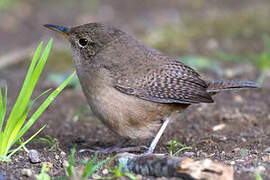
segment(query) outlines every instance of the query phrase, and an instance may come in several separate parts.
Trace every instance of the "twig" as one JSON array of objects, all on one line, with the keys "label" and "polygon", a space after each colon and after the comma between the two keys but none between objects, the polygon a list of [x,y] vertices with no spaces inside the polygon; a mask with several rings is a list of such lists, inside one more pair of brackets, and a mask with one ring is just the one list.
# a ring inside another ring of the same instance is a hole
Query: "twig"
[{"label": "twig", "polygon": [[125,171],[129,171],[137,174],[141,174],[145,176],[166,177],[180,177],[184,179],[192,180],[197,179],[218,180],[233,180],[233,170],[232,166],[230,166],[220,163],[215,162],[209,159],[202,160],[200,161],[196,161],[190,158],[184,158],[174,157],[163,155],[158,155],[154,154],[150,155],[137,155],[128,153],[124,153],[119,156],[118,161],[124,164]]}]

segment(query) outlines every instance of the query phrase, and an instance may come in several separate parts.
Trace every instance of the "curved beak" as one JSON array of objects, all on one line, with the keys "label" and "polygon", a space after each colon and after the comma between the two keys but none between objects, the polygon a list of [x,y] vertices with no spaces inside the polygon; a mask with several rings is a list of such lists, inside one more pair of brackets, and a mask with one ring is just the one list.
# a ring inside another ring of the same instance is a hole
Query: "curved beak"
[{"label": "curved beak", "polygon": [[70,28],[57,25],[47,24],[45,24],[44,27],[45,27],[52,30],[60,33],[66,37],[68,39],[70,38],[69,31],[70,33]]}]

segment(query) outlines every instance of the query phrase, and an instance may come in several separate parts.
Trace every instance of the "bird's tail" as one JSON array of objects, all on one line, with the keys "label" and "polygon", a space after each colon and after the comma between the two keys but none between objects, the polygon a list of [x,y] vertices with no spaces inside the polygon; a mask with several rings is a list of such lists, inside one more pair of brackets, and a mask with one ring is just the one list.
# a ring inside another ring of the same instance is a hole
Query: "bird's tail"
[{"label": "bird's tail", "polygon": [[215,80],[213,81],[208,81],[208,85],[207,92],[211,93],[209,94],[214,94],[219,92],[223,90],[232,90],[236,89],[251,88],[258,88],[259,86],[256,82],[248,81],[229,80]]}]

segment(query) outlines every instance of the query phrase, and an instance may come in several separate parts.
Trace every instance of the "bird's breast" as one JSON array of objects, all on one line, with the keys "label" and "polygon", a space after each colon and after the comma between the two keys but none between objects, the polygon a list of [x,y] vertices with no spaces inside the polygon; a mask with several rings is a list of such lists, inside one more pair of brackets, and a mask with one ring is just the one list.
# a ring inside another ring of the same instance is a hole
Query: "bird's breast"
[{"label": "bird's breast", "polygon": [[84,93],[93,112],[105,125],[115,132],[121,136],[126,137],[133,139],[139,138],[144,139],[152,137],[157,132],[161,125],[161,120],[169,116],[173,113],[184,108],[182,106],[174,104],[162,104],[144,100],[131,95],[124,94],[113,87],[110,82],[111,80],[107,77],[101,77],[106,76],[106,72],[101,70],[100,74],[95,73],[95,75],[90,73],[83,74],[79,74],[79,77]]}]

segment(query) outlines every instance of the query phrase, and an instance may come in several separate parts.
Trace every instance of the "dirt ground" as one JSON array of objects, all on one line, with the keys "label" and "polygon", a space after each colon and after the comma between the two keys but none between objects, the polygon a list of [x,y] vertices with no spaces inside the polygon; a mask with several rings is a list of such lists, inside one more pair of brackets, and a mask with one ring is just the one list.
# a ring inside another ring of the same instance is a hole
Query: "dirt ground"
[{"label": "dirt ground", "polygon": [[[214,51],[221,50],[237,54],[253,52],[260,52],[263,48],[261,35],[265,33],[269,35],[269,18],[264,14],[269,6],[269,0],[261,0],[253,1],[241,0],[237,1],[231,0],[221,3],[215,0],[197,0],[185,1],[173,0],[168,3],[162,0],[148,1],[142,5],[136,1],[128,2],[124,0],[114,1],[104,0],[100,1],[82,1],[71,5],[62,1],[20,1],[19,5],[15,6],[13,11],[0,11],[0,59],[7,52],[30,47],[41,39],[46,41],[51,35],[55,38],[53,50],[50,57],[48,66],[33,96],[51,87],[55,88],[54,84],[45,77],[52,72],[61,72],[74,67],[67,65],[63,71],[63,66],[71,63],[71,58],[67,43],[60,37],[42,28],[42,24],[51,23],[67,25],[81,24],[91,21],[102,21],[116,24],[128,32],[132,33],[145,42],[169,54],[179,55],[201,55],[213,58]],[[261,88],[238,91],[228,91],[215,95],[213,104],[200,104],[191,106],[170,123],[157,148],[155,153],[169,153],[170,141],[175,139],[187,146],[191,146],[193,150],[187,150],[177,156],[194,158],[199,160],[207,158],[234,166],[235,180],[255,180],[255,172],[259,171],[264,180],[270,179],[270,77],[266,77]],[[77,150],[97,146],[102,146],[106,147],[116,143],[120,139],[108,129],[88,110],[86,101],[80,89],[67,88],[61,93],[25,136],[30,136],[45,124],[47,124],[46,128],[39,134],[38,138],[48,135],[57,139],[56,148],[50,149],[49,144],[38,142],[31,142],[25,147],[39,151],[41,162],[34,164],[30,162],[26,151],[21,151],[13,155],[11,163],[0,163],[0,180],[34,179],[34,175],[40,173],[43,162],[48,162],[52,164],[49,174],[53,177],[62,177],[66,175],[62,163],[69,159],[70,151],[74,144],[77,144]],[[0,85],[8,84],[8,108],[12,106],[17,95],[28,65],[29,61],[19,61],[22,63],[0,68]],[[260,71],[249,63],[227,63],[222,63],[223,70],[237,69],[238,73],[231,75],[224,75],[222,79],[257,80]],[[219,75],[211,71],[199,71],[206,79],[220,79]],[[164,28],[164,24],[176,25],[181,31],[172,31],[165,28],[163,35],[158,30]],[[94,154],[88,153],[76,153],[76,160],[87,159],[91,158]],[[148,145],[148,141],[143,142],[129,142],[124,145],[129,146],[141,144]],[[23,168],[32,171],[32,176],[28,177],[22,174]],[[100,154],[98,160],[104,159],[115,154]],[[224,128],[214,132],[212,128],[222,124]],[[240,15],[241,19],[231,18],[231,14]],[[103,175],[102,168],[96,174]],[[55,52],[60,49],[66,53]],[[92,8],[86,8],[89,2]],[[165,38],[156,40],[156,36]],[[172,38],[165,35],[172,33]],[[62,63],[55,65],[56,60]],[[156,179],[146,177],[142,179]],[[189,17],[193,23],[188,22]],[[218,21],[213,21],[216,17]],[[223,19],[226,23],[222,24]]]},{"label": "dirt ground", "polygon": [[[233,165],[235,172],[235,179],[254,179],[254,174],[256,170],[260,170],[264,179],[270,179],[270,154],[269,150],[270,144],[270,123],[270,99],[268,97],[270,90],[270,79],[267,78],[262,88],[258,89],[245,90],[233,92],[229,91],[218,94],[214,97],[215,103],[194,105],[181,114],[170,124],[156,150],[157,153],[169,153],[169,142],[174,138],[187,146],[191,146],[193,149],[180,154],[182,157],[187,156],[196,159],[201,159],[208,158],[228,164]],[[44,124],[48,125],[38,137],[44,137],[47,135],[57,138],[61,150],[57,149],[49,150],[49,144],[32,142],[26,147],[38,150],[42,162],[49,162],[53,164],[50,175],[57,177],[66,175],[62,165],[63,159],[67,160],[74,143],[77,144],[77,149],[86,148],[90,148],[94,146],[108,146],[116,142],[118,138],[100,122],[88,111],[81,113],[78,119],[76,115],[79,108],[85,107],[86,102],[82,93],[80,90],[66,89],[54,102],[30,131],[28,135],[34,132]],[[1,164],[0,168],[0,172],[5,175],[8,179],[28,179],[29,177],[22,176],[21,169],[31,169],[34,175],[40,173],[41,163],[33,164],[29,162],[27,152],[23,151],[13,155],[11,163]],[[254,79],[257,75],[256,70],[250,72],[233,78],[242,79]],[[1,71],[1,77],[6,77],[11,80],[7,84],[15,84],[16,78],[11,77],[10,70]],[[88,153],[77,153],[77,160],[90,157],[94,154]],[[224,129],[217,131],[212,131],[211,128],[220,124],[225,124]],[[23,77],[24,69],[16,73],[16,77]],[[106,155],[100,155],[99,159],[114,155],[108,154]],[[63,157],[60,155],[63,150],[67,155]],[[214,79],[213,74],[206,77]],[[130,142],[126,145],[138,144]],[[142,142],[146,145],[150,142]],[[40,87],[42,88],[44,81]]]}]

